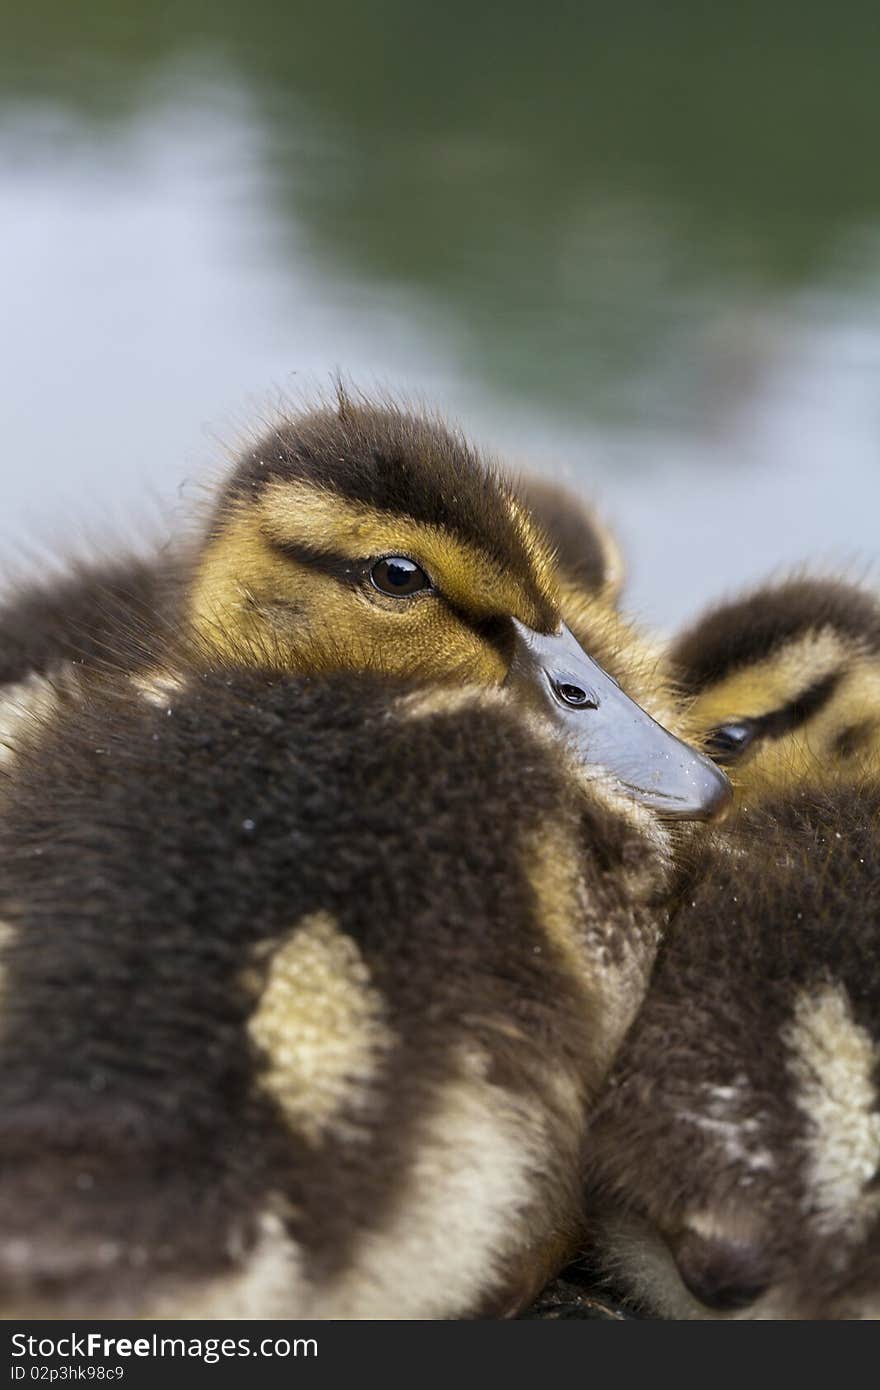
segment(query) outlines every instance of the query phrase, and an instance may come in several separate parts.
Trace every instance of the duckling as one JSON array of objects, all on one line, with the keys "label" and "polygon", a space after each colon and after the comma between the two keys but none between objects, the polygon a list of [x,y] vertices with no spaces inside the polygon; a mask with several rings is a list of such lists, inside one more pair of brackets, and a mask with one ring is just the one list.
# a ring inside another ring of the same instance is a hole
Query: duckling
[{"label": "duckling", "polygon": [[[201,543],[187,560],[176,559],[177,620],[164,615],[153,661],[145,658],[146,624],[141,627],[133,684],[141,695],[162,698],[177,646],[198,653],[204,665],[229,656],[263,668],[317,674],[342,671],[424,679],[449,691],[462,680],[496,686],[508,681],[579,743],[587,760],[612,772],[649,806],[672,818],[712,817],[722,810],[730,791],[712,763],[667,736],[621,693],[618,676],[626,676],[626,652],[602,614],[578,627],[591,644],[589,657],[562,619],[559,587],[551,546],[509,484],[458,435],[434,419],[412,415],[395,406],[356,402],[340,391],[337,401],[283,422],[240,460],[221,492]],[[40,685],[33,701],[10,700],[5,742],[15,750],[11,726],[26,728],[35,704],[42,717],[55,695]],[[85,602],[95,605],[88,575]],[[70,591],[83,604],[83,585]],[[163,614],[158,600],[149,612]]]},{"label": "duckling", "polygon": [[595,509],[569,487],[542,476],[523,474],[517,478],[516,490],[534,520],[552,542],[560,587],[564,590],[572,590],[578,598],[587,597],[615,608],[619,603],[624,579],[624,563],[619,543],[608,525]]},{"label": "duckling", "polygon": [[189,594],[191,639],[149,672],[82,671],[77,694],[25,728],[4,771],[0,845],[0,913],[4,978],[0,1079],[5,1175],[0,1191],[0,1284],[6,1315],[449,1317],[516,1311],[559,1265],[580,1221],[578,1159],[585,1114],[641,997],[662,921],[669,866],[668,833],[649,807],[708,816],[726,799],[724,776],[641,713],[561,624],[547,551],[512,492],[458,440],[398,413],[365,409],[308,417],[241,464],[221,498]]},{"label": "duckling", "polygon": [[[123,555],[100,562],[77,562],[59,576],[13,588],[0,607],[0,730],[9,748],[16,728],[52,703],[58,682],[69,687],[82,666],[121,667],[143,672],[163,664],[162,652],[189,636],[190,590],[204,581],[209,589],[216,581],[217,566],[230,565],[226,578],[231,585],[242,583],[231,535],[210,525],[207,535],[189,543],[167,542],[152,556]],[[526,508],[529,545],[536,551],[543,545],[542,564],[552,566],[561,614],[581,645],[595,652],[610,672],[652,716],[678,732],[679,708],[673,696],[659,645],[618,612],[624,569],[619,543],[596,511],[566,487],[537,476],[522,475],[508,484],[508,505]],[[351,423],[373,415],[379,433],[394,420],[398,436],[413,425],[432,435],[435,455],[452,457],[464,442],[433,420],[419,422],[392,408],[384,411],[355,406],[341,387],[337,395],[337,420]],[[266,458],[290,446],[302,421],[290,420],[261,441],[238,465],[232,485],[256,458],[258,468],[266,468]],[[209,648],[213,633],[204,631],[205,616],[196,602],[194,615]],[[201,563],[211,549],[210,577],[202,574]],[[478,517],[484,500],[471,498]],[[271,625],[262,640],[274,641]],[[341,441],[329,438],[331,450]]]},{"label": "duckling", "polygon": [[0,688],[26,682],[30,677],[51,678],[66,667],[82,664],[135,664],[156,648],[171,616],[172,598],[169,581],[177,562],[163,552],[158,557],[128,556],[92,564],[78,563],[56,578],[12,587],[0,607]]},{"label": "duckling", "polygon": [[585,1113],[641,994],[661,921],[669,864],[666,831],[609,779],[577,777],[552,726],[536,719],[511,688],[461,687],[444,702],[422,684],[370,675],[297,676],[219,662],[212,671],[180,669],[164,705],[95,685],[19,748],[0,823],[0,911],[4,981],[0,1084],[5,1179],[0,1188],[0,1308],[4,1316],[461,1317],[514,1312],[554,1273],[579,1225],[578,1157]]},{"label": "duckling", "polygon": [[805,576],[749,594],[708,615],[673,644],[668,657],[685,701],[689,702],[688,725],[718,763],[733,770],[739,798],[748,805],[804,783],[850,781],[856,768],[880,756],[880,610],[873,594],[842,582]]},{"label": "duckling", "polygon": [[839,582],[800,578],[715,609],[674,645],[673,658],[693,702],[691,716],[735,780],[738,816],[704,839],[702,852],[688,870],[648,993],[590,1121],[587,1148],[594,1230],[604,1272],[647,1313],[667,1317],[880,1318],[880,1097],[877,1090],[880,1048],[880,603],[871,594]]},{"label": "duckling", "polygon": [[[243,582],[227,543],[233,544],[232,535],[216,536],[213,524],[194,549],[166,544],[155,557],[127,555],[92,563],[79,561],[56,577],[10,587],[0,607],[0,687],[22,682],[32,675],[51,676],[68,664],[132,665],[147,660],[182,622],[187,582],[204,549],[213,546],[211,584],[215,583],[218,539],[220,568],[230,562],[229,583]],[[538,477],[524,477],[508,488],[509,506],[514,491],[530,515],[528,543],[536,553],[543,546],[542,565],[553,565],[556,589],[577,586],[578,599],[613,604],[619,592],[623,569],[616,541],[595,513],[565,488]],[[231,487],[236,488],[255,457],[264,469],[265,457],[289,447],[300,421],[288,421],[261,441],[236,470]],[[425,434],[434,434],[433,447],[437,455],[452,454],[464,444],[432,420],[420,424]],[[393,410],[373,412],[379,430],[395,421],[399,432],[420,423]],[[370,412],[356,409],[341,390],[338,399],[339,421],[365,418]],[[490,504],[488,498],[470,500],[477,510]],[[400,447],[400,439],[388,440],[389,446]],[[331,450],[342,441],[329,438]],[[430,514],[431,497],[423,499]],[[442,487],[442,467],[437,477]]]}]

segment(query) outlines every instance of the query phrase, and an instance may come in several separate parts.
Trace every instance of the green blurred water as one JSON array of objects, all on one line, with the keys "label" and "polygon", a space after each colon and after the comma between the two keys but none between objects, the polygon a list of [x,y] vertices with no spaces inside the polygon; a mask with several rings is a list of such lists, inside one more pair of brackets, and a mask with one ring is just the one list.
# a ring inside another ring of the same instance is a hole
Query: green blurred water
[{"label": "green blurred water", "polygon": [[879,9],[870,3],[617,4],[324,3],[92,0],[88,7],[41,0],[0,14],[0,213],[6,516],[0,536],[85,523],[103,507],[128,520],[142,495],[172,496],[175,482],[221,460],[223,440],[264,407],[266,390],[324,381],[335,367],[439,400],[482,437],[584,483],[619,523],[633,557],[635,603],[668,623],[723,587],[797,559],[872,561],[877,532],[880,340]]}]

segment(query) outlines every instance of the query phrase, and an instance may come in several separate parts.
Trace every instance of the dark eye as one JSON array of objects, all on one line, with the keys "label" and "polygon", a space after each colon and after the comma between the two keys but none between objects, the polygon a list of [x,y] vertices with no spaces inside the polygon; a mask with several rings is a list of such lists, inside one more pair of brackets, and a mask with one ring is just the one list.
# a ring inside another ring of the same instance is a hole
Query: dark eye
[{"label": "dark eye", "polygon": [[705,749],[717,763],[729,763],[735,761],[750,745],[755,737],[756,731],[754,724],[748,719],[719,726],[711,731],[705,740]]},{"label": "dark eye", "polygon": [[419,566],[407,558],[400,556],[390,556],[379,560],[373,565],[370,574],[373,585],[381,592],[397,597],[404,597],[432,587],[429,578]]}]

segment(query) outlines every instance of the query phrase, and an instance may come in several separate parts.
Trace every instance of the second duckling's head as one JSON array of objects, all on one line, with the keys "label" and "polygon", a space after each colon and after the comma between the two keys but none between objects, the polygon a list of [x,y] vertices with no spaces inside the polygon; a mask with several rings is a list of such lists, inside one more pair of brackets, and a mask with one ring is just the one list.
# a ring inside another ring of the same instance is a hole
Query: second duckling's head
[{"label": "second duckling's head", "polygon": [[512,696],[552,719],[583,762],[609,769],[641,800],[672,819],[716,816],[730,798],[726,781],[712,764],[654,723],[580,645],[562,621],[554,549],[510,484],[457,434],[436,420],[411,414],[395,406],[354,402],[341,392],[336,403],[285,421],[239,462],[219,501],[193,577],[190,619],[197,640],[214,656],[308,674],[351,671],[420,679],[432,684],[506,684]]},{"label": "second duckling's head", "polygon": [[823,785],[880,768],[880,602],[861,588],[835,580],[804,578],[764,588],[712,610],[675,642],[669,657],[685,697],[691,700],[688,721],[689,732],[730,773],[740,801],[752,802],[803,784]]}]

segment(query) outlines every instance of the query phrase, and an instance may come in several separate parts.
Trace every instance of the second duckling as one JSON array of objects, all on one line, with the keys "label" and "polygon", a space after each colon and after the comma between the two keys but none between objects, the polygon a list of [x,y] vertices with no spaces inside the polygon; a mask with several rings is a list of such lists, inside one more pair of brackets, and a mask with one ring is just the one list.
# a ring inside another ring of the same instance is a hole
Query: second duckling
[{"label": "second duckling", "polygon": [[603,1270],[644,1312],[665,1317],[880,1318],[880,722],[880,604],[871,594],[834,581],[800,580],[761,591],[713,612],[676,644],[673,652],[697,725],[734,776],[741,813],[709,838],[688,875],[646,999],[594,1114],[588,1142],[594,1218]]}]

